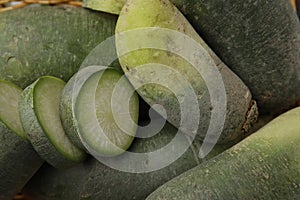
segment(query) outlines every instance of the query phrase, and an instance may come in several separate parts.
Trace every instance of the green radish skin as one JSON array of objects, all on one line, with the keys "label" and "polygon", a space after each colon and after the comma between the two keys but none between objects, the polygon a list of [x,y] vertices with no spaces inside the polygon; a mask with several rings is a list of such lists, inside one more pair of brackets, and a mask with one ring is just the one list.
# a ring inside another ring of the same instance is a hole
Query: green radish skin
[{"label": "green radish skin", "polygon": [[44,161],[41,159],[32,147],[30,143],[13,132],[4,124],[0,120],[0,171],[0,200],[11,200],[25,185],[30,179],[38,170],[42,165]]},{"label": "green radish skin", "polygon": [[110,14],[92,11],[87,9],[61,6],[57,7],[49,6],[41,6],[37,7],[28,7],[0,13],[0,31],[1,35],[0,40],[0,78],[11,81],[23,88],[29,85],[41,76],[46,75],[51,75],[62,79],[67,82],[73,74],[77,72],[86,56],[99,44],[107,38],[114,34],[117,17]]},{"label": "green radish skin", "polygon": [[[300,97],[300,61],[299,57],[300,53],[300,25],[297,13],[293,11],[290,1],[285,0],[263,1],[245,1],[209,0],[170,0],[185,16],[201,36],[213,50],[243,81],[249,88],[259,107],[260,113],[267,114],[278,114],[295,106]],[[115,11],[120,6],[115,6]]]},{"label": "green radish skin", "polygon": [[[70,169],[62,170],[56,169],[49,166],[44,166],[30,181],[23,190],[23,193],[33,200],[54,200],[103,199],[125,200],[138,199],[144,199],[159,186],[172,178],[197,165],[203,161],[207,160],[223,151],[228,147],[227,145],[219,146],[215,146],[214,150],[203,160],[199,159],[198,153],[201,143],[196,140],[181,157],[169,166],[149,173],[128,173],[119,171],[106,166],[94,159],[89,160]],[[158,149],[169,143],[177,132],[175,128],[167,123],[164,128],[156,135],[150,138],[144,139],[135,139],[132,145],[128,151],[135,152],[150,152]],[[122,155],[116,158],[122,163]]]},{"label": "green radish skin", "polygon": [[295,106],[300,97],[300,26],[298,16],[293,10],[290,1],[282,0],[243,1],[211,0],[192,0],[188,1],[178,0],[171,0],[183,13],[203,38],[216,53],[245,83],[249,88],[252,93],[253,97],[257,101],[260,113],[280,113]]},{"label": "green radish skin", "polygon": [[281,115],[273,120],[261,129],[244,140],[211,160],[192,169],[175,178],[158,189],[149,196],[146,200],[177,199],[273,199],[299,199],[300,195],[300,145],[300,128],[299,124],[300,114],[300,106]]},{"label": "green radish skin", "polygon": [[39,168],[42,165],[43,161],[36,153],[30,144],[22,127],[18,111],[18,101],[22,91],[21,89],[12,83],[6,81],[0,80],[0,150],[0,200],[11,200],[15,194],[19,192],[26,183],[34,174]]},{"label": "green radish skin", "polygon": [[85,159],[85,152],[75,147],[67,137],[61,124],[59,112],[59,104],[61,92],[65,84],[65,82],[57,78],[49,76],[41,77],[25,89],[21,95],[19,103],[19,111],[24,129],[31,143],[38,154],[46,161],[57,168],[65,168],[70,167]]},{"label": "green radish skin", "polygon": [[[207,63],[204,67],[210,67],[212,62],[217,66],[223,80],[226,92],[227,102],[226,119],[223,130],[218,142],[223,143],[231,141],[247,132],[257,117],[257,110],[255,102],[251,100],[251,94],[246,85],[232,72],[225,65],[212,51],[197,34],[189,23],[179,11],[167,0],[128,0],[122,10],[117,23],[116,32],[118,34],[131,30],[150,27],[159,27],[181,32],[195,40],[199,45],[203,47],[206,54]],[[196,76],[198,73],[191,65],[175,54],[156,49],[140,49],[120,56],[119,60],[123,70],[128,78],[135,87],[135,82],[142,83],[153,82],[153,80],[165,80],[167,77],[161,77],[162,72],[153,69],[150,73],[141,73],[136,76],[136,72],[140,69],[139,65],[150,63],[157,63],[169,66],[178,71],[192,86],[197,96],[201,115],[197,132],[201,140],[205,137],[213,108],[210,102],[209,92],[205,82],[200,76]],[[166,109],[168,121],[179,128],[181,114],[179,108],[179,103],[175,96],[167,88],[158,85],[148,84],[136,89],[145,101],[151,105],[159,103]],[[138,41],[136,36],[123,38],[116,34],[116,43],[117,51],[119,55],[126,49],[131,49]],[[146,37],[140,36],[139,41],[149,40],[148,43],[160,43],[165,44],[167,50],[173,42],[158,40],[157,37]],[[185,88],[184,82],[180,87]],[[180,89],[176,92],[181,93]],[[152,65],[147,68],[151,69]]]},{"label": "green radish skin", "polygon": [[120,11],[125,3],[126,0],[84,0],[83,3],[83,7],[89,8],[93,10],[101,11],[113,14],[119,14]]},{"label": "green radish skin", "polygon": [[[23,189],[22,194],[26,199],[49,200],[74,200],[79,199],[80,193],[82,189],[84,184],[84,180],[89,174],[93,166],[97,161],[91,157],[88,157],[84,162],[71,168],[65,169],[64,170],[55,168],[52,166],[46,163],[42,166]],[[36,187],[36,189],[33,188]]]}]

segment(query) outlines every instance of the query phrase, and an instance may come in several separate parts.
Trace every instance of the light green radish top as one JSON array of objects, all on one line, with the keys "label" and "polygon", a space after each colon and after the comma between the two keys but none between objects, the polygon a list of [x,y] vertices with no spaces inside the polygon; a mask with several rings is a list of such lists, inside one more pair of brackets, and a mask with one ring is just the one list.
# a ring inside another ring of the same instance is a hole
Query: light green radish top
[{"label": "light green radish top", "polygon": [[[117,51],[122,68],[126,75],[128,75],[130,81],[135,86],[131,78],[134,77],[139,80],[152,81],[156,79],[164,79],[165,74],[162,71],[162,66],[158,72],[154,67],[158,63],[164,65],[169,66],[177,72],[190,83],[199,99],[207,92],[207,86],[203,79],[199,74],[199,67],[204,68],[209,68],[218,67],[221,62],[200,37],[189,23],[176,7],[170,2],[166,0],[128,0],[121,11],[116,28],[116,41]],[[177,36],[175,32],[183,34],[200,46],[204,48],[201,53],[201,57],[193,56],[193,52],[188,53],[189,49],[183,48],[183,53],[191,55],[194,62],[200,65],[195,67],[180,56],[173,53],[175,48],[182,48],[180,45],[184,45],[183,40],[175,41]],[[140,94],[143,98],[151,93],[156,95],[160,100],[160,94],[167,94],[164,96],[170,96],[173,94],[164,88],[156,86],[145,86],[149,88],[144,90],[142,95],[142,89],[138,90]],[[145,44],[145,40],[153,46],[163,47],[171,51],[165,51],[160,49],[148,48],[141,48],[124,55],[124,52],[129,49],[135,49],[136,44]],[[133,30],[142,30],[142,28],[149,28],[158,27],[164,30],[170,30],[170,32],[155,30],[151,32],[147,29],[144,35],[139,37],[139,33],[131,32],[124,37],[122,33]],[[148,68],[152,68],[152,73],[139,73],[137,76],[132,69],[139,68],[145,64],[151,63],[156,63]],[[187,86],[181,82],[180,88],[177,92],[179,94],[185,92]],[[168,76],[169,80],[175,77]]]},{"label": "light green radish top", "polygon": [[[182,14],[170,1],[166,0],[127,0],[119,16],[126,19],[117,22],[116,33],[120,33],[126,31],[134,29],[149,27],[157,27],[164,28],[172,30],[177,31],[190,37],[204,47],[212,57],[217,64],[221,62],[207,45],[201,38]],[[174,41],[169,41],[167,37],[165,41],[156,41],[154,37],[152,42],[165,42],[166,46]],[[126,42],[126,45],[134,44],[137,39],[133,37],[131,41]],[[162,59],[166,55],[158,56],[157,54],[157,60]],[[144,61],[144,57],[140,57],[141,61]],[[130,46],[127,48],[131,49]]]},{"label": "light green radish top", "polygon": [[22,92],[22,89],[10,82],[2,80],[0,80],[0,121],[1,121],[9,128],[15,133],[19,136],[25,139],[27,139],[27,137],[22,126],[19,115],[18,108],[18,104],[19,98]]},{"label": "light green radish top", "polygon": [[[178,81],[173,75],[168,75],[172,72],[187,80],[192,87],[199,99],[206,93],[207,89],[204,81],[195,67],[193,66],[180,56],[175,54],[172,50],[178,43],[173,41],[174,37],[173,32],[155,31],[150,31],[146,30],[143,36],[139,36],[135,32],[131,32],[124,37],[121,33],[132,30],[142,30],[142,28],[159,27],[165,30],[178,31],[190,37],[203,46],[207,46],[205,44],[181,13],[169,1],[147,0],[128,0],[122,10],[119,17],[116,28],[116,40],[117,52],[119,56],[119,60],[123,70],[135,88],[139,87],[132,81],[135,79],[142,82],[153,82],[158,83],[168,76],[169,84],[162,88],[160,84],[155,85],[149,84],[138,89],[139,94],[149,103],[151,101],[146,98],[160,100],[169,97],[167,101],[173,103],[167,103],[170,107],[169,111],[174,108],[178,108],[177,104],[177,100],[172,92],[168,89],[171,84],[176,88],[176,95],[180,95],[184,94],[188,86],[182,82]],[[126,50],[135,48],[137,44],[144,44],[144,42],[150,43],[154,46],[164,47],[164,49],[171,49],[167,51],[151,48],[141,48],[135,51],[131,51],[130,53],[123,55]],[[176,125],[180,123],[177,118],[172,116],[167,113],[171,123]],[[143,70],[147,68],[152,72],[145,73],[135,73],[135,68]],[[206,53],[202,57],[211,62],[211,57]],[[171,71],[167,68],[162,67],[158,64],[166,65],[172,67]],[[207,63],[201,67],[211,67]],[[145,64],[150,65],[141,69]],[[217,65],[219,61],[211,64]],[[177,85],[170,82],[177,82]],[[204,50],[210,51],[208,48]],[[202,64],[204,62],[198,61]],[[200,58],[195,58],[199,60]]]},{"label": "light green radish top", "polygon": [[127,0],[83,0],[83,7],[89,8],[95,10],[106,12],[114,14],[119,14],[122,8],[126,1]]},{"label": "light green radish top", "polygon": [[[206,44],[179,10],[168,0],[127,0],[118,19],[116,29],[116,48],[122,68],[128,78],[143,99],[150,105],[159,104],[165,109],[169,122],[186,133],[193,134],[197,133],[201,140],[207,139],[211,145],[216,139],[220,143],[225,143],[233,140],[248,130],[251,123],[256,120],[256,103],[251,104],[251,94],[247,87],[215,54]],[[254,112],[247,112],[253,108]],[[212,137],[205,137],[211,134]]]}]

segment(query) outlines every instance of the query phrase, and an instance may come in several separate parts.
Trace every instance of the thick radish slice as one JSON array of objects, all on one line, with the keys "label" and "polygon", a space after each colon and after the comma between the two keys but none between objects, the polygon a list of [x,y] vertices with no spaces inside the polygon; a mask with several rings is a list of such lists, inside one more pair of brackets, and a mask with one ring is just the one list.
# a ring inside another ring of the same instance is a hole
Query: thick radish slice
[{"label": "thick radish slice", "polygon": [[[116,156],[128,149],[132,142],[137,129],[138,113],[139,106],[137,94],[135,92],[131,95],[133,89],[129,82],[122,77],[122,73],[114,69],[105,69],[97,72],[90,76],[81,88],[77,97],[75,107],[75,115],[78,125],[80,139],[88,151],[94,156]],[[117,95],[117,99],[113,96],[114,90],[120,83],[122,89],[118,92],[122,95]],[[129,106],[129,113],[121,113],[124,107]],[[129,93],[131,98],[127,98]]]},{"label": "thick radish slice", "polygon": [[21,123],[18,111],[18,100],[20,95],[22,91],[19,87],[7,81],[0,80],[0,120],[10,129],[19,136],[25,139],[27,138]]},{"label": "thick radish slice", "polygon": [[79,148],[85,150],[86,150],[81,141],[79,136],[78,123],[75,117],[75,114],[74,109],[76,101],[78,94],[81,89],[82,86],[89,77],[96,72],[105,68],[102,68],[97,66],[91,67],[92,66],[83,68],[74,75],[71,78],[67,83],[64,88],[61,95],[60,104],[59,106],[60,110],[60,116],[62,123],[64,129],[67,135],[73,143],[75,145]]},{"label": "thick radish slice", "polygon": [[26,139],[26,135],[22,127],[18,111],[18,102],[22,89],[7,81],[0,80],[0,172],[0,200],[11,200],[15,194],[21,190],[21,189],[39,168],[42,165],[43,161],[36,153],[30,144]]},{"label": "thick radish slice", "polygon": [[35,82],[25,89],[21,96],[20,103],[20,113],[22,122],[27,135],[34,148],[42,158],[46,160],[50,164],[57,168],[64,168],[69,167],[85,159],[85,153],[74,145],[72,143],[66,135],[62,126],[59,113],[59,104],[61,93],[65,85],[65,82],[57,78],[49,76],[45,76],[40,78]]}]

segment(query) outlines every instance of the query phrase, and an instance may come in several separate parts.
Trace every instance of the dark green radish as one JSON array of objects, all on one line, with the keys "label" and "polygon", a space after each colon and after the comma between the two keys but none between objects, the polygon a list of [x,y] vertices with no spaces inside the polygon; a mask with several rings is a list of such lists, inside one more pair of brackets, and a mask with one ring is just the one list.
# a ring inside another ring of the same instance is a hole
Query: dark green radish
[{"label": "dark green radish", "polygon": [[281,115],[253,134],[241,142],[209,161],[198,166],[175,178],[158,189],[149,196],[146,200],[177,199],[259,199],[299,199],[300,195],[300,133],[300,106]]},{"label": "dark green radish", "polygon": [[[167,0],[128,0],[122,10],[118,19],[116,30],[116,45],[119,56],[120,63],[126,75],[143,99],[151,105],[156,104],[161,104],[166,110],[168,120],[178,128],[182,122],[182,118],[186,113],[188,124],[195,122],[201,124],[197,127],[188,125],[181,130],[193,134],[197,131],[203,141],[209,129],[208,126],[211,120],[214,121],[212,126],[220,126],[220,121],[214,120],[217,115],[226,118],[224,126],[222,130],[214,130],[212,135],[207,136],[210,144],[217,136],[213,134],[223,131],[218,142],[223,143],[233,140],[247,131],[257,116],[256,104],[251,99],[251,95],[246,85],[232,72],[225,65],[212,51],[197,34],[189,23],[179,11]],[[186,105],[187,109],[185,114],[180,110],[180,104]],[[187,94],[188,89],[193,91],[195,96]],[[199,71],[203,73],[207,72],[206,77],[203,78]],[[197,108],[201,114],[200,121],[197,117],[198,113]],[[190,63],[183,59],[189,59]],[[213,99],[210,95],[216,95]],[[180,56],[174,54],[182,53]],[[169,68],[162,66],[166,64]],[[190,83],[192,88],[188,88]],[[197,102],[200,106],[195,106]],[[191,101],[195,99],[195,103]]]},{"label": "dark green radish", "polygon": [[11,81],[24,88],[41,76],[46,75],[50,75],[61,78],[65,81],[69,80],[72,75],[76,73],[85,58],[90,52],[95,47],[107,38],[114,34],[115,26],[117,17],[106,13],[96,12],[86,9],[61,6],[57,7],[49,6],[41,6],[37,7],[28,7],[0,13],[0,71],[0,78]]},{"label": "dark green radish", "polygon": [[89,8],[93,10],[96,10],[105,12],[115,14],[119,14],[119,13],[123,6],[126,0],[83,0],[83,7]]},{"label": "dark green radish", "polygon": [[42,165],[43,161],[36,153],[30,144],[27,140],[26,135],[22,127],[18,111],[18,101],[22,91],[20,88],[12,83],[6,81],[0,80],[0,200],[11,200],[15,194],[19,192],[26,183],[34,174],[39,168]]},{"label": "dark green radish", "polygon": [[44,164],[32,178],[24,188],[22,192],[23,196],[27,199],[34,200],[34,199],[41,200],[74,200],[79,199],[80,193],[85,183],[84,180],[89,174],[93,167],[97,161],[93,157],[88,157],[84,162],[77,165],[71,168],[65,169],[59,169],[55,168],[47,163]]},{"label": "dark green radish", "polygon": [[[185,16],[197,31],[214,51],[245,83],[249,88],[252,93],[253,97],[258,103],[259,109],[261,113],[279,113],[288,109],[296,105],[296,101],[300,98],[300,36],[300,27],[299,20],[296,13],[292,9],[290,2],[286,0],[262,1],[250,1],[204,0],[170,0]],[[121,6],[117,5],[114,9],[115,11]],[[296,5],[300,4],[298,0]]]},{"label": "dark green radish", "polygon": [[266,0],[258,1],[196,0],[185,1],[181,0],[171,0],[183,13],[203,38],[216,53],[245,83],[253,94],[253,98],[258,102],[259,109],[261,113],[278,113],[295,106],[297,101],[300,97],[300,24],[297,15],[293,10],[289,0],[278,0],[270,1]]},{"label": "dark green radish", "polygon": [[[32,200],[37,200],[41,199],[46,200],[60,200],[97,199],[110,199],[119,200],[143,199],[159,186],[172,178],[197,165],[203,161],[198,157],[198,153],[201,143],[195,141],[180,158],[164,168],[148,173],[128,173],[113,169],[93,159],[67,170],[63,170],[55,169],[50,166],[44,166],[25,187],[23,192]],[[137,153],[152,152],[161,148],[170,143],[177,131],[173,126],[167,123],[160,132],[151,138],[143,139],[139,138],[135,139],[132,145],[128,151]],[[218,154],[228,147],[224,146],[215,146],[214,150],[204,159],[206,160]],[[127,156],[124,154],[112,158],[121,163],[126,162]],[[187,141],[184,134],[178,133],[182,135],[183,139],[176,145],[172,144],[175,149],[181,145],[185,145]],[[169,152],[170,157],[174,152]],[[143,165],[150,165],[150,162]]]},{"label": "dark green radish", "polygon": [[[87,67],[78,72],[67,84],[63,92],[60,107],[61,113],[61,117],[66,128],[67,133],[78,146],[88,151],[95,156],[114,156],[122,153],[129,147],[132,142],[137,129],[139,106],[138,97],[130,84],[120,71],[111,68],[107,69],[95,67]],[[123,108],[129,107],[128,113]],[[119,88],[118,92],[115,88]]]},{"label": "dark green radish", "polygon": [[75,146],[73,144],[66,135],[61,123],[59,111],[59,105],[61,93],[65,85],[63,80],[50,76],[42,76],[24,90],[20,98],[19,105],[19,111],[23,127],[32,145],[39,155],[46,161],[55,167],[60,168],[66,168],[84,160],[85,158],[85,152],[84,152]]}]

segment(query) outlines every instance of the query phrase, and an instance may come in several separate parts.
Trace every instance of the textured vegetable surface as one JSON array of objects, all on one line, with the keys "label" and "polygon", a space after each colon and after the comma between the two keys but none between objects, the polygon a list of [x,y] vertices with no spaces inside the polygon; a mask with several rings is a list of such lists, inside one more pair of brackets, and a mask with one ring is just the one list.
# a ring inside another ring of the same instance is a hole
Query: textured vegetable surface
[{"label": "textured vegetable surface", "polygon": [[[170,0],[185,16],[197,31],[214,51],[246,84],[250,89],[254,98],[257,102],[261,113],[279,113],[288,109],[296,105],[296,101],[300,98],[300,58],[300,27],[299,20],[296,13],[292,9],[291,2],[294,6],[300,2],[298,1],[277,0],[271,1],[265,0],[259,1],[255,0],[251,1],[225,0]],[[109,9],[121,11],[119,5]],[[299,15],[299,6],[297,6]]]},{"label": "textured vegetable surface", "polygon": [[0,78],[11,81],[23,88],[27,86],[43,75],[50,75],[61,78],[67,82],[73,74],[76,73],[83,61],[90,51],[104,40],[114,34],[116,20],[116,16],[104,13],[91,11],[91,10],[73,7],[66,7],[41,6],[37,7],[28,7],[0,13],[0,31],[1,35],[0,40]]},{"label": "textured vegetable surface", "polygon": [[260,113],[278,113],[295,106],[297,101],[300,97],[300,24],[297,15],[293,10],[289,0],[276,0],[272,1],[266,0],[257,1],[221,0],[192,0],[188,1],[178,0],[171,0],[183,13],[203,38],[216,53],[246,84],[252,93],[253,97],[258,103]]},{"label": "textured vegetable surface", "polygon": [[299,199],[300,195],[300,145],[300,127],[299,123],[300,115],[300,106],[281,115],[253,134],[241,142],[209,161],[198,166],[175,178],[158,189],[146,199],[148,200],[171,199],[246,199]]},{"label": "textured vegetable surface", "polygon": [[[55,169],[49,166],[44,166],[34,177],[24,189],[24,193],[33,200],[37,199],[50,200],[54,200],[101,199],[118,199],[122,200],[131,199],[143,199],[159,186],[169,180],[203,161],[197,157],[200,143],[195,141],[190,147],[180,158],[170,165],[164,168],[148,173],[128,173],[119,171],[106,166],[96,160],[91,159],[84,163],[73,168],[65,170],[61,170]],[[160,132],[151,138],[143,139],[135,139],[129,151],[139,153],[155,151],[163,147],[172,140],[177,130],[168,123]],[[228,147],[224,146],[216,146],[206,159],[208,159],[218,154]],[[118,162],[122,163],[126,161],[127,157],[123,155],[115,158]],[[180,145],[185,144],[187,140],[181,140]],[[144,163],[146,168],[151,163]]]},{"label": "textured vegetable surface", "polygon": [[18,136],[8,128],[0,121],[0,171],[0,200],[11,200],[13,196],[19,192],[37,171],[44,162],[38,155],[32,147],[30,143],[22,138]]},{"label": "textured vegetable surface", "polygon": [[[186,94],[190,84],[195,95],[196,102],[198,102],[201,115],[199,125],[196,129],[201,139],[205,137],[213,112],[218,112],[222,117],[222,98],[227,98],[227,111],[224,112],[226,119],[222,134],[218,141],[223,143],[234,139],[245,132],[247,132],[253,121],[255,121],[257,116],[256,104],[251,99],[251,95],[248,89],[238,77],[226,67],[197,34],[189,23],[179,11],[167,0],[128,0],[122,10],[118,19],[116,30],[118,34],[116,38],[116,43],[117,51],[120,56],[119,60],[124,72],[133,85],[144,100],[151,105],[156,104],[162,105],[166,110],[168,120],[177,127],[181,125],[184,114],[182,110],[182,105],[190,100],[191,96]],[[196,52],[190,53],[192,47],[188,44],[184,43],[184,39],[178,46],[175,39],[182,41],[176,35],[174,38],[174,30],[184,34],[191,40],[200,47]],[[174,53],[173,49],[179,49],[190,56],[194,59],[195,66],[193,66],[181,57]],[[209,90],[206,80],[213,79],[217,75],[221,76],[221,83],[213,82],[214,87],[218,88],[218,91]],[[193,122],[198,120],[193,114],[195,104],[191,103],[188,107],[189,121]],[[205,80],[199,72],[207,70],[207,68],[216,69],[216,74],[210,74],[209,78]],[[211,93],[218,94],[217,103],[212,104],[210,96]],[[146,48],[147,44],[162,46],[163,49]],[[145,28],[158,27],[164,30],[170,30],[171,33],[165,33],[164,31],[155,29],[147,29]],[[193,127],[188,127],[186,132],[194,133],[195,131]],[[133,30],[143,30],[138,33],[131,32]],[[224,95],[222,92],[223,83],[225,88]],[[183,79],[177,78],[178,74]],[[126,52],[134,48],[134,51]],[[164,64],[170,68],[163,67]],[[136,47],[140,47],[139,49],[135,50]]]}]

